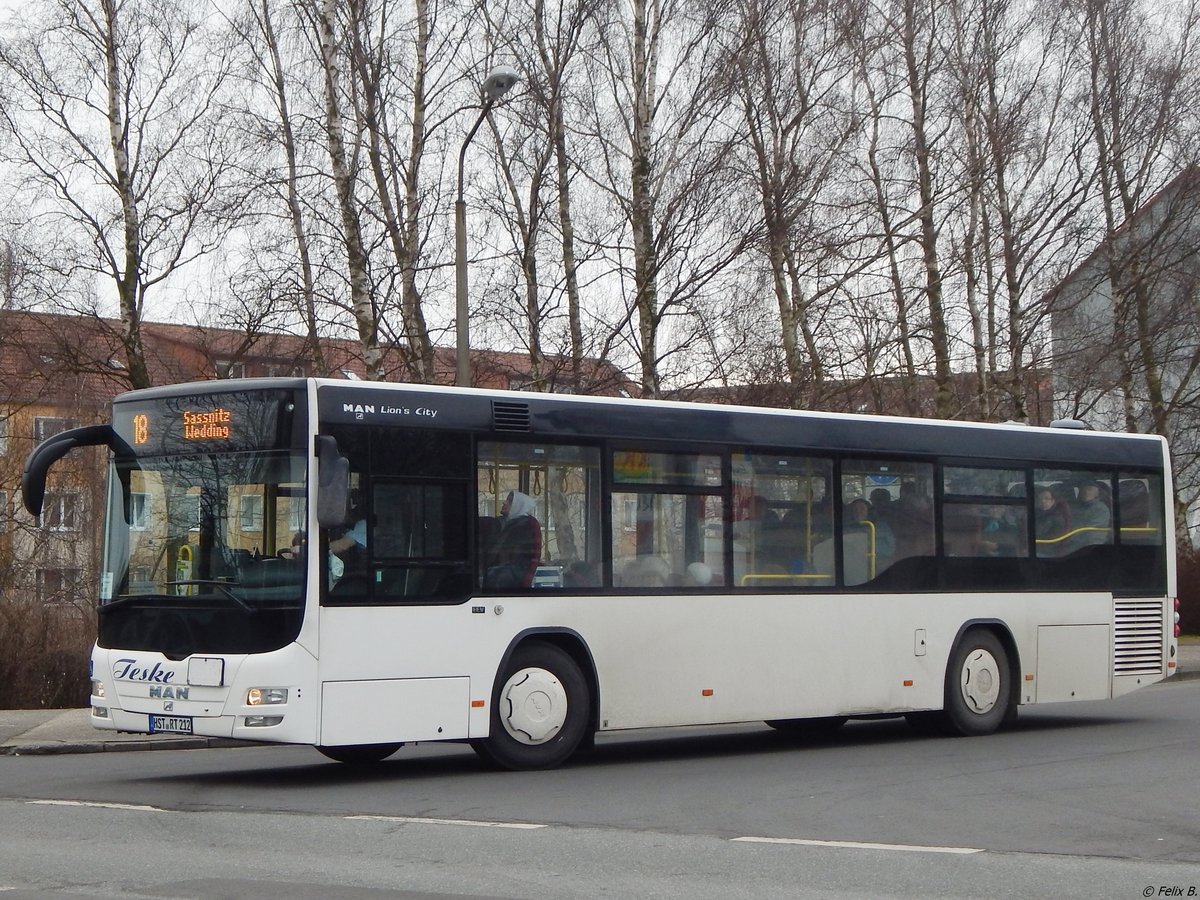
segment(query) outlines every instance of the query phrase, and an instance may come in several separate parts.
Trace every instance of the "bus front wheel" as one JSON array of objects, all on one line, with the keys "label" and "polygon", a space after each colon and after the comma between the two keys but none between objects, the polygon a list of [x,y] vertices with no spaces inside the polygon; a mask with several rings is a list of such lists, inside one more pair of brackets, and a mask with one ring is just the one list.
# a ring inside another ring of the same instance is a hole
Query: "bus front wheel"
[{"label": "bus front wheel", "polygon": [[498,679],[493,692],[489,738],[470,742],[472,747],[484,760],[501,767],[516,770],[548,769],[560,765],[579,747],[585,736],[589,720],[589,693],[583,673],[568,653],[553,644],[536,641],[518,646]]},{"label": "bus front wheel", "polygon": [[1011,667],[1007,651],[993,632],[979,627],[968,631],[955,647],[946,674],[944,720],[950,734],[965,736],[979,736],[993,733],[1010,717],[1014,702]]},{"label": "bus front wheel", "polygon": [[352,765],[370,765],[380,762],[393,754],[403,745],[399,743],[350,745],[332,746],[318,746],[317,750],[329,759],[339,762]]}]

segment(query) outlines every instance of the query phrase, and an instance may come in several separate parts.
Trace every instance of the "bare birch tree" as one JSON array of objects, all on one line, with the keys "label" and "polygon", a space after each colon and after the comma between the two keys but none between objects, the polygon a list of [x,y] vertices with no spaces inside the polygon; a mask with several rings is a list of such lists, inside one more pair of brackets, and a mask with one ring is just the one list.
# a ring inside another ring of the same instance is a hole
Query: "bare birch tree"
[{"label": "bare birch tree", "polygon": [[1029,419],[1030,347],[1037,331],[1045,328],[1049,308],[1043,301],[1053,282],[1072,262],[1085,191],[1074,165],[1086,133],[1070,109],[1068,85],[1079,56],[1064,32],[1061,10],[1015,0],[964,0],[950,6],[951,26],[945,48],[957,84],[961,151],[958,169],[965,197],[965,222],[957,227],[957,250],[971,323],[978,416]]},{"label": "bare birch tree", "polygon": [[628,242],[617,248],[621,275],[626,281],[627,313],[637,328],[629,336],[638,359],[642,395],[655,398],[663,393],[663,361],[687,345],[687,329],[673,346],[663,347],[664,325],[695,312],[703,297],[749,242],[750,236],[731,222],[745,225],[731,188],[729,128],[722,119],[727,81],[712,76],[719,66],[720,47],[712,37],[721,9],[688,6],[673,0],[635,0],[626,8],[615,10],[602,27],[602,50],[595,61],[591,81],[597,90],[589,132],[604,154],[594,182],[605,191],[627,230]]},{"label": "bare birch tree", "polygon": [[[288,34],[296,32],[295,22],[285,17],[271,0],[249,0],[235,30],[252,63],[247,76],[249,104],[241,111],[250,123],[247,127],[265,149],[266,163],[247,165],[248,173],[262,188],[255,196],[260,202],[253,221],[271,220],[280,214],[274,207],[281,206],[292,251],[269,255],[283,257],[268,268],[259,300],[270,307],[270,298],[279,294],[292,300],[287,305],[298,313],[306,338],[306,353],[316,375],[330,374],[322,347],[321,317],[316,264],[304,205],[316,198],[306,197],[305,183],[314,182],[313,172],[304,168],[303,136],[295,121],[294,106],[296,55],[294,46],[288,54]],[[259,234],[249,242],[258,250]]]},{"label": "bare birch tree", "polygon": [[[607,0],[577,0],[548,8],[544,0],[506,6],[503,16],[489,15],[489,29],[502,51],[517,62],[524,79],[521,102],[505,111],[504,120],[514,122],[505,141],[494,117],[489,121],[499,154],[499,167],[509,200],[506,210],[495,213],[508,217],[523,287],[523,333],[531,361],[531,386],[538,388],[564,382],[577,392],[587,388],[584,358],[586,352],[579,278],[580,252],[576,240],[572,193],[572,180],[586,161],[580,155],[579,144],[568,137],[568,116],[581,117],[581,104],[572,83],[583,78],[581,54],[594,49],[597,13],[607,5]],[[548,371],[547,342],[563,347],[560,360]],[[566,328],[560,340],[555,322],[565,314]]]},{"label": "bare birch tree", "polygon": [[213,40],[207,5],[179,0],[151,3],[140,0],[55,0],[11,21],[0,51],[0,123],[8,133],[7,158],[26,178],[31,226],[70,232],[75,242],[71,252],[61,260],[43,259],[47,266],[61,266],[64,277],[81,282],[86,295],[97,278],[115,292],[129,384],[138,388],[151,384],[140,330],[148,293],[192,261],[217,247],[232,217],[234,198],[226,191],[230,160],[236,153],[220,120],[222,94],[229,73],[222,41]]},{"label": "bare birch tree", "polygon": [[780,319],[783,356],[795,406],[821,395],[825,379],[827,346],[818,342],[819,302],[837,289],[852,268],[844,265],[850,254],[845,243],[855,238],[838,218],[839,206],[829,187],[842,179],[848,145],[858,126],[844,73],[852,66],[837,23],[843,12],[840,3],[818,0],[779,3],[774,0],[742,0],[732,23],[728,64],[743,122],[741,129],[749,158],[745,164],[749,189],[757,195],[763,220],[763,250]]},{"label": "bare birch tree", "polygon": [[345,70],[350,64],[341,51],[353,30],[354,7],[343,16],[338,15],[343,5],[336,0],[304,0],[303,10],[320,63],[323,135],[335,194],[340,239],[345,255],[345,275],[349,292],[349,309],[352,314],[367,376],[371,381],[384,378],[383,353],[379,339],[380,317],[371,285],[368,248],[364,236],[361,205],[357,193],[357,160],[346,139],[350,131],[344,111],[347,102]]}]

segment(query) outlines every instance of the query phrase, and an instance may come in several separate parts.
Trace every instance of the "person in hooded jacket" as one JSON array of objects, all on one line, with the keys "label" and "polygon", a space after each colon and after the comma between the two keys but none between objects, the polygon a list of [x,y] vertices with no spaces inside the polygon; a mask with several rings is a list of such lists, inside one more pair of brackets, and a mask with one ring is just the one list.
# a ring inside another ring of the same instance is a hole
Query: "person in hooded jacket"
[{"label": "person in hooded jacket", "polygon": [[535,516],[536,504],[530,496],[515,490],[508,494],[501,508],[501,515],[492,535],[484,581],[484,588],[495,590],[521,589],[530,587],[540,559],[541,549],[541,527]]}]

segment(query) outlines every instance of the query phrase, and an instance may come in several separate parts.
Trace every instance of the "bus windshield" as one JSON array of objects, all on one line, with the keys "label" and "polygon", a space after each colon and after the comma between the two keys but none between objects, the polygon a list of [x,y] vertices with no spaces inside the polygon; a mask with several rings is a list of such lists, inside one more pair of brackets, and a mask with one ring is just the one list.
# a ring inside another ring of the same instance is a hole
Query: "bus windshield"
[{"label": "bus windshield", "polygon": [[[273,450],[114,459],[111,475],[100,590],[102,635],[119,645],[160,643],[169,630],[176,652],[249,650],[281,645],[294,638],[303,604],[306,542],[305,457],[296,451]],[[161,625],[167,610],[178,616],[154,638],[134,623]],[[255,636],[249,639],[237,623],[244,618]]]}]

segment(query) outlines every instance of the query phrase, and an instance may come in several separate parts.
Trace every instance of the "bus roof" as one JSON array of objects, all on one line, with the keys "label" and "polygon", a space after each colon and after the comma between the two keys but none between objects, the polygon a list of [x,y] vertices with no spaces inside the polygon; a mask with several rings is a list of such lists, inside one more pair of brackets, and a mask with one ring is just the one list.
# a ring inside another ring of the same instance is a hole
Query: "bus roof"
[{"label": "bus roof", "polygon": [[1162,469],[1166,456],[1164,439],[1156,435],[1099,432],[1008,423],[992,423],[790,410],[671,401],[491,390],[417,384],[324,379],[266,378],[219,380],[153,388],[125,393],[114,400],[116,404],[189,393],[216,393],[316,386],[320,422],[465,429],[514,438],[518,436],[667,442],[701,449],[706,444],[729,444],[785,451],[836,451],[842,453],[883,454],[1033,462],[1048,465],[1086,464]]}]

